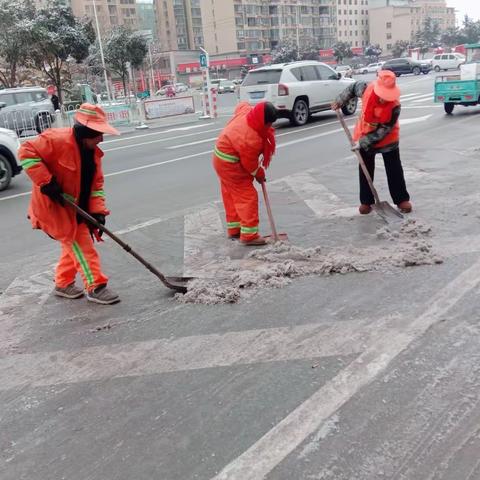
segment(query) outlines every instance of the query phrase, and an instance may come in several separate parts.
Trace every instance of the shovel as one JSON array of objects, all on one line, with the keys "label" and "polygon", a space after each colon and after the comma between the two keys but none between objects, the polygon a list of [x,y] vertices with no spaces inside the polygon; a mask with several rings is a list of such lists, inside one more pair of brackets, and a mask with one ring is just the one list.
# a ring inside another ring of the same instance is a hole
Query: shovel
[{"label": "shovel", "polygon": [[151,272],[158,277],[163,284],[168,288],[180,293],[187,293],[187,283],[195,278],[191,277],[166,277],[158,270],[138,254],[127,244],[118,237],[77,205],[67,198],[64,197],[65,202],[76,210],[77,213],[95,227],[106,234],[141,263]]},{"label": "shovel", "polygon": [[289,239],[286,233],[277,233],[276,227],[274,221],[272,212],[268,195],[265,180],[259,183],[261,183],[263,195],[269,220],[270,225],[272,232],[271,236],[263,237],[267,239],[272,237],[275,243],[279,241],[285,241]]},{"label": "shovel", "polygon": [[[366,178],[371,191],[375,199],[375,203],[372,208],[387,224],[391,218],[392,219],[404,218],[403,214],[393,207],[386,201],[380,201],[377,190],[374,186],[372,179],[361,155],[358,150],[354,150],[362,170]],[[350,131],[344,120],[342,113],[338,109],[336,110],[337,116],[349,140],[352,147],[354,148],[355,144]]]}]

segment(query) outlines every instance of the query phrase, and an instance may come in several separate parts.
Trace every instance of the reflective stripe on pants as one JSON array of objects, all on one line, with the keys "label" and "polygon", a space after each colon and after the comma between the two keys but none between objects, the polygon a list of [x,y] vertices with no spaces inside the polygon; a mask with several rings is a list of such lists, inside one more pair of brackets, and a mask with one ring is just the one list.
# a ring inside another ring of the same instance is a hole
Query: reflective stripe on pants
[{"label": "reflective stripe on pants", "polygon": [[63,289],[75,281],[76,274],[80,273],[86,290],[91,291],[99,285],[108,283],[108,277],[103,274],[101,270],[100,259],[90,235],[89,229],[86,224],[80,223],[77,228],[76,236],[73,243],[62,243],[62,249],[60,259],[56,268],[55,285]]}]

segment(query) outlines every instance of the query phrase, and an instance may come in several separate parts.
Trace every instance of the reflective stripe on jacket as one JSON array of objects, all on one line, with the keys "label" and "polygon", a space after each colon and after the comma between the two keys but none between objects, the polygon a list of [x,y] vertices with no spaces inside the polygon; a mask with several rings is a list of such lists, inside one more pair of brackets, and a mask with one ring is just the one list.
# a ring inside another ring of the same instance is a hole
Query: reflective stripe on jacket
[{"label": "reflective stripe on jacket", "polygon": [[[377,130],[382,124],[389,123],[385,119],[391,119],[395,108],[399,107],[400,103],[398,102],[391,102],[381,103],[377,100],[376,104],[373,109],[374,115],[374,122],[367,122],[365,119],[365,110],[374,89],[374,85],[372,82],[366,89],[362,97],[362,111],[356,125],[353,137],[355,141],[359,141],[360,139]],[[386,135],[386,136],[372,146],[376,149],[379,149],[385,146],[398,143],[399,139],[399,123],[397,120],[392,128]]]},{"label": "reflective stripe on jacket", "polygon": [[250,175],[255,175],[259,167],[259,157],[263,151],[263,140],[259,134],[252,128],[247,123],[246,117],[252,108],[247,102],[242,102],[236,107],[233,118],[227,124],[218,137],[214,153],[220,159],[232,163],[237,163],[237,158],[242,166]]},{"label": "reflective stripe on jacket", "polygon": [[[32,195],[29,210],[29,215],[33,228],[39,228],[55,239],[64,242],[71,242],[75,237],[77,227],[76,214],[73,209],[68,206],[64,207],[54,202],[40,191],[40,187],[50,182],[53,175],[64,192],[66,197],[73,201],[78,202],[81,188],[81,163],[80,152],[72,129],[68,128],[50,129],[41,134],[34,139],[26,141],[19,149],[19,156],[23,168],[33,182]],[[105,197],[103,188],[104,180],[101,163],[103,153],[97,146],[94,157],[96,168],[95,175],[93,179],[88,209],[89,213],[100,213],[105,215],[109,213],[105,206]]]}]

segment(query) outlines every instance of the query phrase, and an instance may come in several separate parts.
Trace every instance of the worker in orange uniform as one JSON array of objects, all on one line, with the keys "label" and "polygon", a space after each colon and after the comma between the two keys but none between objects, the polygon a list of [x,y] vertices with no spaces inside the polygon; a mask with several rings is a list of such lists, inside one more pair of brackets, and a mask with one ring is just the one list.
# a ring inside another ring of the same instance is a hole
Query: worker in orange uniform
[{"label": "worker in orange uniform", "polygon": [[[61,256],[56,268],[54,295],[71,299],[81,298],[85,291],[87,300],[101,304],[112,304],[119,301],[119,296],[107,288],[108,277],[102,272],[98,253],[94,247],[93,236],[99,239],[101,233],[75,213],[74,209],[65,204],[64,198],[68,198],[86,211],[101,224],[105,225],[105,218],[109,213],[105,205],[105,197],[103,188],[104,180],[101,160],[104,153],[96,146],[103,141],[103,133],[118,135],[118,131],[108,124],[104,110],[98,106],[84,103],[74,116],[75,123],[73,128],[51,129],[47,130],[32,140],[26,141],[18,151],[23,168],[33,182],[32,196],[29,211],[29,217],[34,229],[41,229],[52,238],[61,243]],[[84,289],[74,285],[77,272],[83,277]]]},{"label": "worker in orange uniform", "polygon": [[[357,144],[353,149],[358,149],[373,180],[374,177],[375,165],[375,157],[377,153],[382,153],[390,193],[393,201],[403,213],[411,212],[412,206],[406,186],[399,148],[399,118],[401,109],[400,102],[400,91],[396,84],[396,77],[393,72],[381,69],[378,73],[376,81],[368,85],[363,81],[354,82],[342,92],[332,104],[332,109],[339,109],[355,97],[362,98],[362,111],[355,128],[353,137]],[[361,167],[359,171],[360,187],[360,202],[359,213],[364,214],[370,213],[374,198]]]},{"label": "worker in orange uniform", "polygon": [[233,117],[224,128],[216,143],[213,159],[213,165],[220,180],[222,197],[226,213],[228,238],[239,238],[241,243],[245,245],[266,245],[266,239],[259,234],[258,195],[253,183],[254,178],[260,183],[265,181],[265,170],[268,166],[275,151],[275,133],[272,125],[277,118],[278,113],[274,105],[269,102],[262,102],[253,107],[244,101],[236,107]]}]

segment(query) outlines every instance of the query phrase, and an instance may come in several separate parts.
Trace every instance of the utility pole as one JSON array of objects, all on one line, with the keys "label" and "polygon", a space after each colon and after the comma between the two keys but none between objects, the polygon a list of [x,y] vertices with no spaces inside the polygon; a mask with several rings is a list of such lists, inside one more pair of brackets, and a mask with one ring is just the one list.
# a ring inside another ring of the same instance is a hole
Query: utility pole
[{"label": "utility pole", "polygon": [[300,5],[297,4],[296,13],[296,36],[297,50],[297,54],[298,60],[300,57],[300,37],[299,33],[300,15],[299,13]]},{"label": "utility pole", "polygon": [[107,92],[107,96],[110,103],[112,100],[109,84],[108,76],[106,68],[104,56],[102,43],[100,30],[99,25],[95,0],[91,0],[93,1],[93,7],[96,26],[97,34],[99,45],[99,47],[104,74],[105,84]]}]

